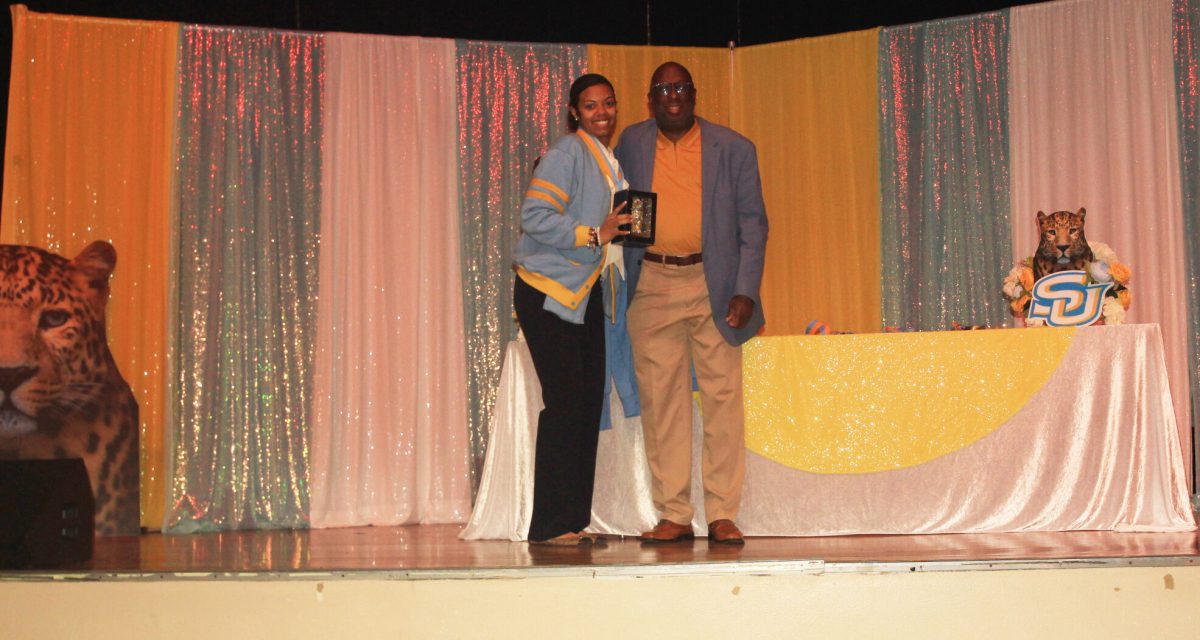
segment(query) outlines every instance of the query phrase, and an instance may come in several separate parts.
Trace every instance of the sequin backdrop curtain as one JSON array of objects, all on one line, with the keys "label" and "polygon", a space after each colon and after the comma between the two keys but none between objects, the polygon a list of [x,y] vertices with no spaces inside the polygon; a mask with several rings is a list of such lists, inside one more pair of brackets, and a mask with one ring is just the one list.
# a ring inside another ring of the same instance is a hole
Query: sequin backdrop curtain
[{"label": "sequin backdrop curtain", "polygon": [[648,100],[649,82],[655,69],[664,62],[675,61],[685,66],[689,71],[697,88],[696,114],[708,120],[725,126],[730,125],[732,66],[730,50],[722,48],[603,45],[588,45],[588,70],[603,75],[612,82],[619,105],[618,129],[614,132],[613,145],[617,145],[622,128],[652,117]]},{"label": "sequin backdrop curtain", "polygon": [[1187,340],[1188,344],[1188,369],[1190,384],[1193,445],[1193,460],[1200,459],[1200,441],[1195,438],[1197,416],[1200,416],[1200,3],[1195,0],[1175,0],[1173,14],[1176,97],[1179,111],[1178,123],[1180,147],[1184,241],[1187,268],[1185,281],[1188,316]]},{"label": "sequin backdrop curtain", "polygon": [[880,113],[882,312],[884,325],[917,330],[948,329],[952,322],[998,326],[1008,321],[1007,309],[996,287],[1011,266],[1008,134],[1008,16],[1006,11],[883,29],[879,43]]},{"label": "sequin backdrop curtain", "polygon": [[321,36],[303,33],[187,26],[181,35],[177,177],[178,224],[176,289],[177,331],[171,344],[173,385],[170,504],[165,529],[172,532],[301,527],[308,525],[310,427],[317,284],[323,81]]},{"label": "sequin backdrop curtain", "polygon": [[458,41],[457,46],[457,97],[459,146],[463,300],[467,341],[466,346],[472,486],[476,487],[484,457],[503,355],[508,341],[516,336],[512,307],[513,274],[510,261],[520,225],[520,205],[532,174],[533,164],[553,139],[565,133],[568,93],[572,80],[586,71],[586,46]]},{"label": "sequin backdrop curtain", "polygon": [[311,466],[311,523],[313,527],[453,522],[465,521],[471,510],[462,288],[459,265],[458,157],[455,104],[455,41],[337,34],[325,36],[325,90],[321,225],[322,230]]},{"label": "sequin backdrop curtain", "polygon": [[1187,283],[1172,42],[1172,0],[1073,0],[1012,8],[1012,58],[1011,87],[1013,258],[1030,256],[1036,248],[1035,212],[1087,208],[1087,239],[1107,243],[1133,271],[1133,303],[1125,321],[1136,323],[1154,322],[1161,326],[1172,395],[1183,452],[1191,451],[1190,408],[1187,355]]},{"label": "sequin backdrop curtain", "polygon": [[819,320],[840,331],[871,332],[880,330],[879,186],[877,94],[878,29],[736,49],[733,126],[757,145],[764,195],[771,227],[762,290],[763,305],[767,316],[766,332],[771,335],[802,334],[810,321]]},{"label": "sequin backdrop curtain", "polygon": [[111,283],[107,326],[110,348],[119,368],[137,398],[141,425],[141,525],[156,528],[162,523],[164,500],[164,411],[167,277],[171,152],[178,23],[113,20],[34,13],[17,4],[13,8],[13,50],[4,174],[3,210],[0,242],[36,245],[71,258],[93,240],[105,239],[115,246],[119,258]]}]

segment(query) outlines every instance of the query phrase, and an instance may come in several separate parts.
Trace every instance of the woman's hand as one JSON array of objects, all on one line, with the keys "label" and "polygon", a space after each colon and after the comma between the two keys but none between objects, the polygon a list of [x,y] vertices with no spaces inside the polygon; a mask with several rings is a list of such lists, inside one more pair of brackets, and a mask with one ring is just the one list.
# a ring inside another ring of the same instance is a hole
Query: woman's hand
[{"label": "woman's hand", "polygon": [[620,213],[627,207],[627,202],[622,202],[606,217],[603,223],[599,228],[598,236],[601,245],[609,244],[613,239],[618,236],[627,235],[628,231],[623,231],[618,228],[622,225],[631,224],[632,220],[630,215],[626,213]]}]

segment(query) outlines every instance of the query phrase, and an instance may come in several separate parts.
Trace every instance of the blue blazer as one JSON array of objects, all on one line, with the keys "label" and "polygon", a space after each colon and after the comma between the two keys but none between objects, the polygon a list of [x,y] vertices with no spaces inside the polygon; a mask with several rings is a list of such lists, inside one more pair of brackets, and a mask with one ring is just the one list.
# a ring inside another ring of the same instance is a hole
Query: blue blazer
[{"label": "blue blazer", "polygon": [[[730,129],[696,118],[700,126],[702,149],[702,224],[701,237],[704,269],[715,324],[725,340],[736,347],[755,335],[765,322],[760,293],[768,229],[755,146],[751,141]],[[615,152],[632,190],[651,191],[658,128],[652,119],[628,127],[621,134]],[[734,295],[745,295],[755,302],[754,313],[745,327],[736,331],[725,322],[729,302]],[[626,247],[624,253],[630,302],[636,290],[645,249]]]}]

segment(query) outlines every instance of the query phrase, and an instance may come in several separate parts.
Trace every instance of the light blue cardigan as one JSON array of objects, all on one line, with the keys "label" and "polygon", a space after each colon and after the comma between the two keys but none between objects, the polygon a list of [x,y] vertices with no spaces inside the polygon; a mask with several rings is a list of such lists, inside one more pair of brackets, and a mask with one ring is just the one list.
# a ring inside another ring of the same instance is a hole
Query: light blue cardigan
[{"label": "light blue cardigan", "polygon": [[[558,138],[542,157],[522,205],[522,233],[515,250],[515,266],[518,276],[547,296],[544,308],[570,323],[582,324],[588,295],[602,273],[603,253],[586,247],[588,228],[600,226],[611,209],[611,190],[603,172],[607,170],[617,183],[623,181],[619,166],[609,166],[598,146],[603,144],[583,131]],[[627,418],[640,415],[640,406],[633,369],[631,348],[626,326],[626,279],[611,266],[602,283],[605,310],[606,354],[605,399],[600,428],[610,427],[608,393],[615,386]]]},{"label": "light blue cardigan", "polygon": [[547,296],[545,309],[574,324],[582,324],[587,298],[600,273],[603,262],[603,253],[587,246],[588,228],[601,226],[611,209],[612,195],[601,164],[603,156],[597,158],[599,141],[581,131],[560,138],[547,150],[537,168],[522,205],[521,235],[515,251],[516,271],[524,281]]}]

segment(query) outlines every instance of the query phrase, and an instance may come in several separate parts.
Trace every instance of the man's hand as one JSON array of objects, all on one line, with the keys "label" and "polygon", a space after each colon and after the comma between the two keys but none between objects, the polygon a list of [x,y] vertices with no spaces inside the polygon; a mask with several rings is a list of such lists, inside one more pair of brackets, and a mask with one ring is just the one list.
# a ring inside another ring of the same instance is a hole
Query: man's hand
[{"label": "man's hand", "polygon": [[736,295],[729,301],[728,311],[725,320],[729,326],[735,329],[740,329],[746,326],[752,316],[755,306],[754,301],[747,297],[742,295]]}]

